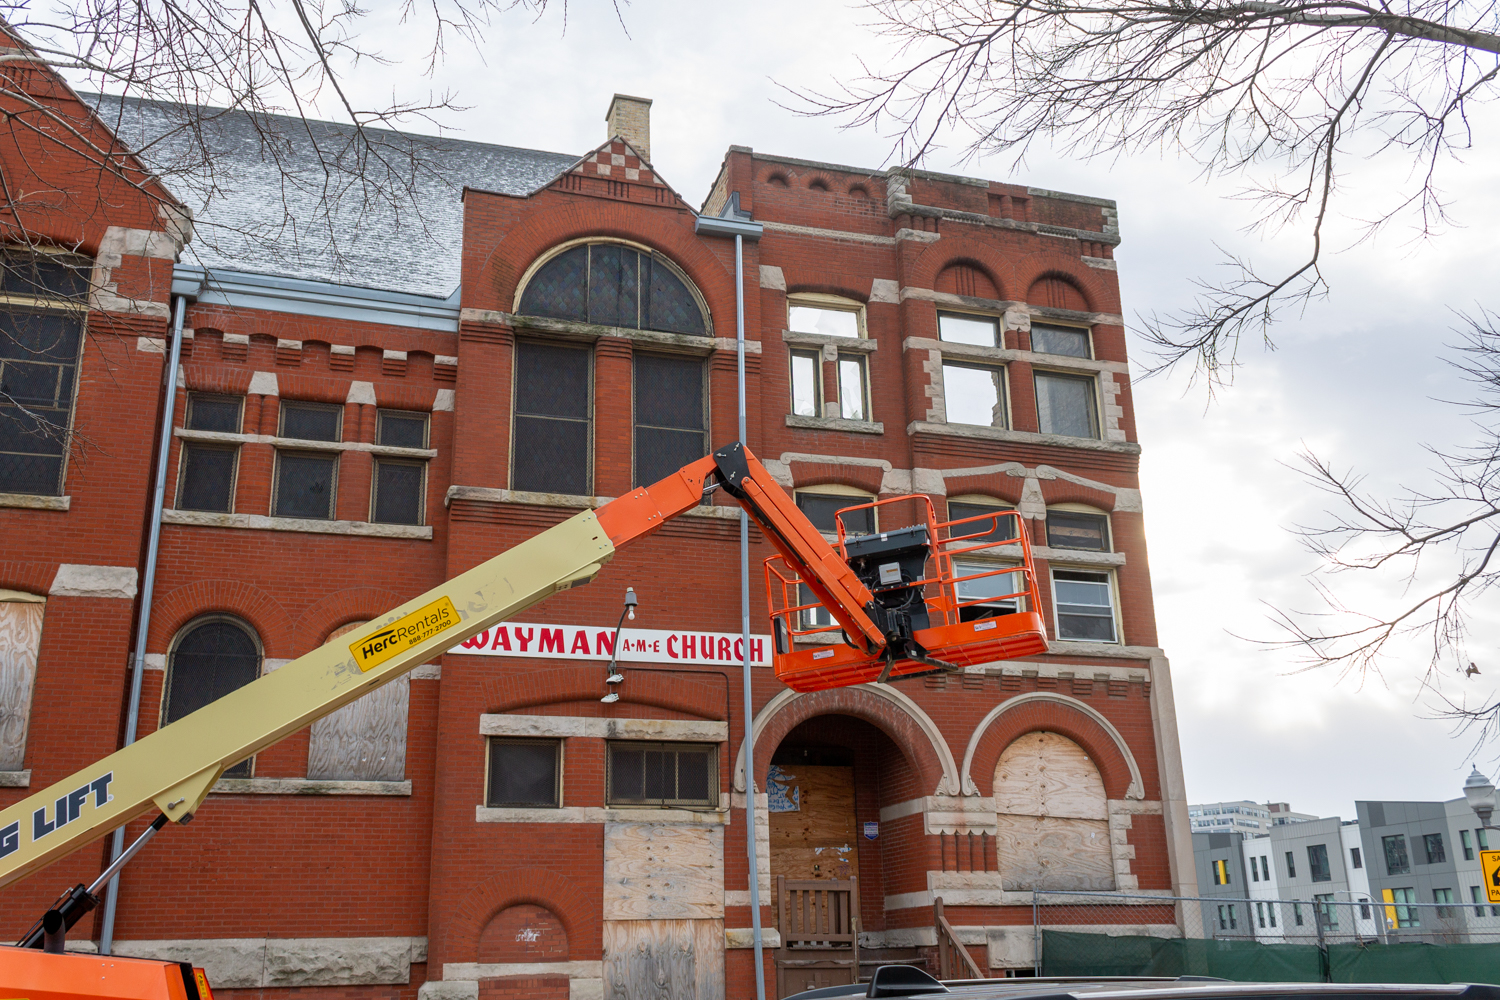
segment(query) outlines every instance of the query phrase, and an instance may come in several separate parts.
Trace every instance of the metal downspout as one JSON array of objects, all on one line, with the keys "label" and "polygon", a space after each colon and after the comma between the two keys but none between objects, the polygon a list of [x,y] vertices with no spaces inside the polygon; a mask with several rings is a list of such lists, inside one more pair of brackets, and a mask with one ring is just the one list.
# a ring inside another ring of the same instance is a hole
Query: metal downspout
[{"label": "metal downspout", "polygon": [[[171,339],[167,360],[165,398],[162,408],[160,439],[151,509],[148,546],[140,595],[136,642],[132,662],[131,685],[124,739],[124,746],[136,741],[139,719],[144,667],[158,555],[167,467],[171,447],[181,343],[187,296],[174,293]],[[98,954],[107,955],[111,953],[119,890],[119,877],[117,873],[107,884]],[[114,830],[110,855],[111,860],[118,858],[124,849],[125,826]]]},{"label": "metal downspout", "polygon": [[[743,666],[743,682],[746,758],[746,819],[750,898],[757,1000],[765,1000],[762,932],[759,895],[754,780],[754,746],[752,735],[754,717],[751,662],[749,592],[748,513],[742,508],[740,514],[740,570]],[[746,440],[747,430],[745,375],[743,236],[735,234],[737,383],[738,387],[738,435],[741,442]]]}]

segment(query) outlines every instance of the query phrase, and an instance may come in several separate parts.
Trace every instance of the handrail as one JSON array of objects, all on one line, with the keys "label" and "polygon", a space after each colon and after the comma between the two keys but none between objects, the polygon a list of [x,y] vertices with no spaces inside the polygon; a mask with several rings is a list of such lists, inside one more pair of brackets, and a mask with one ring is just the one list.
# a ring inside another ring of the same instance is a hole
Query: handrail
[{"label": "handrail", "polygon": [[963,979],[983,979],[987,977],[974,960],[964,945],[959,941],[953,928],[944,915],[944,905],[941,897],[935,897],[934,902],[934,916],[938,950],[940,980]]}]

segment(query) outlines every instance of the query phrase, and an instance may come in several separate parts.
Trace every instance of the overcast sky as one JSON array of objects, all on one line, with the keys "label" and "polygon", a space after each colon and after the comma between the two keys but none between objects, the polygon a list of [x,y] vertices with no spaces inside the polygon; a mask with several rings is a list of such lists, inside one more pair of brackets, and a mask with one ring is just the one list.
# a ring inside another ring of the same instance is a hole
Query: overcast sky
[{"label": "overcast sky", "polygon": [[[1460,227],[1435,243],[1412,246],[1401,231],[1331,260],[1332,296],[1280,325],[1274,354],[1249,345],[1235,386],[1211,402],[1180,375],[1136,382],[1148,534],[1160,637],[1173,665],[1189,796],[1194,801],[1246,798],[1290,802],[1296,810],[1352,818],[1354,799],[1445,799],[1460,795],[1474,739],[1452,733],[1414,683],[1422,653],[1363,683],[1316,672],[1296,674],[1296,659],[1235,636],[1273,637],[1267,607],[1319,608],[1305,574],[1316,565],[1286,529],[1323,520],[1324,502],[1287,466],[1303,446],[1367,473],[1375,490],[1424,481],[1431,461],[1420,445],[1463,440],[1469,418],[1435,398],[1463,398],[1466,392],[1442,362],[1457,308],[1472,309],[1496,282],[1488,222],[1500,216],[1500,160],[1492,141],[1448,180]],[[862,26],[868,15],[841,0],[764,0],[753,5],[635,0],[617,21],[610,0],[571,0],[564,34],[561,7],[536,20],[518,13],[499,18],[478,51],[455,47],[432,81],[421,78],[419,61],[355,75],[347,82],[370,103],[451,87],[468,110],[442,119],[461,138],[582,154],[606,138],[603,116],[615,91],[652,98],[653,165],[695,206],[701,202],[729,143],[799,157],[879,168],[891,149],[884,137],[789,113],[776,83],[815,88],[858,71],[857,56],[880,64],[887,49]],[[1111,198],[1118,202],[1123,243],[1117,251],[1127,317],[1185,305],[1195,277],[1210,276],[1221,245],[1272,264],[1304,252],[1300,231],[1265,241],[1240,234],[1245,205],[1223,199],[1233,185],[1201,181],[1194,166],[1169,155],[1087,164],[1039,156],[1014,173],[1001,160],[963,163],[939,152],[926,167]],[[1358,205],[1406,179],[1402,163],[1374,162],[1347,179]],[[1488,657],[1496,633],[1480,631],[1470,649],[1484,674],[1450,690],[1484,697],[1500,674],[1500,659]],[[390,54],[401,54],[411,35],[391,17],[367,36]],[[1384,607],[1400,593],[1368,584],[1346,592],[1369,607]],[[1500,114],[1491,106],[1474,119],[1479,136],[1500,134]],[[1492,745],[1477,758],[1493,776],[1497,749]]]}]

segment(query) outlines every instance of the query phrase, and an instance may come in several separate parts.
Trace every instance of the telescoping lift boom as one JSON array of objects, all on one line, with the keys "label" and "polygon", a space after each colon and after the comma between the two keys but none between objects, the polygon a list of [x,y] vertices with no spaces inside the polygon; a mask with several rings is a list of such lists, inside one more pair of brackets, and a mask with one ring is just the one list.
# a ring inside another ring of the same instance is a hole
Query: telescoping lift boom
[{"label": "telescoping lift boom", "polygon": [[[556,593],[589,584],[619,548],[653,532],[721,488],[741,504],[779,553],[767,562],[768,597],[775,634],[775,675],[791,688],[806,691],[879,681],[1046,651],[1029,544],[1018,515],[1004,512],[939,524],[925,495],[895,498],[867,506],[926,505],[916,524],[874,535],[846,537],[841,519],[837,549],[828,542],[743,444],[736,443],[593,511],[584,511],[346,634],[0,812],[0,888],[58,860],[156,807],[162,812],[146,836],[170,822],[188,823],[224,771],[404,673]],[[6,996],[208,1000],[206,979],[168,963],[0,948],[0,986]],[[47,914],[47,937],[58,950],[65,930],[96,904],[92,893],[80,884]],[[998,544],[1009,547],[1014,564],[967,576],[956,575],[953,556]],[[797,649],[796,636],[841,632],[842,642],[813,642]],[[140,993],[147,979],[173,985]],[[1015,612],[982,618],[981,606]],[[40,948],[44,935],[40,928],[24,943]]]}]

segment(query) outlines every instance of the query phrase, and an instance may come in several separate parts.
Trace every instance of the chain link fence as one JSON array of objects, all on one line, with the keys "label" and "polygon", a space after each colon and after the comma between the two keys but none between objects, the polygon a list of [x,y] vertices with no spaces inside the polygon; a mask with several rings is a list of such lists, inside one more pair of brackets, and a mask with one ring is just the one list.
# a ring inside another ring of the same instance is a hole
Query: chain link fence
[{"label": "chain link fence", "polygon": [[1152,894],[1034,891],[1031,897],[1036,968],[1044,975],[1095,975],[1204,974],[1251,981],[1379,981],[1408,982],[1493,981],[1500,978],[1500,905],[1490,905],[1482,890],[1461,901],[1456,891],[1437,890],[1438,902],[1415,902],[1412,890],[1384,890],[1377,894],[1343,891],[1290,900],[1271,895],[1176,897]]}]

